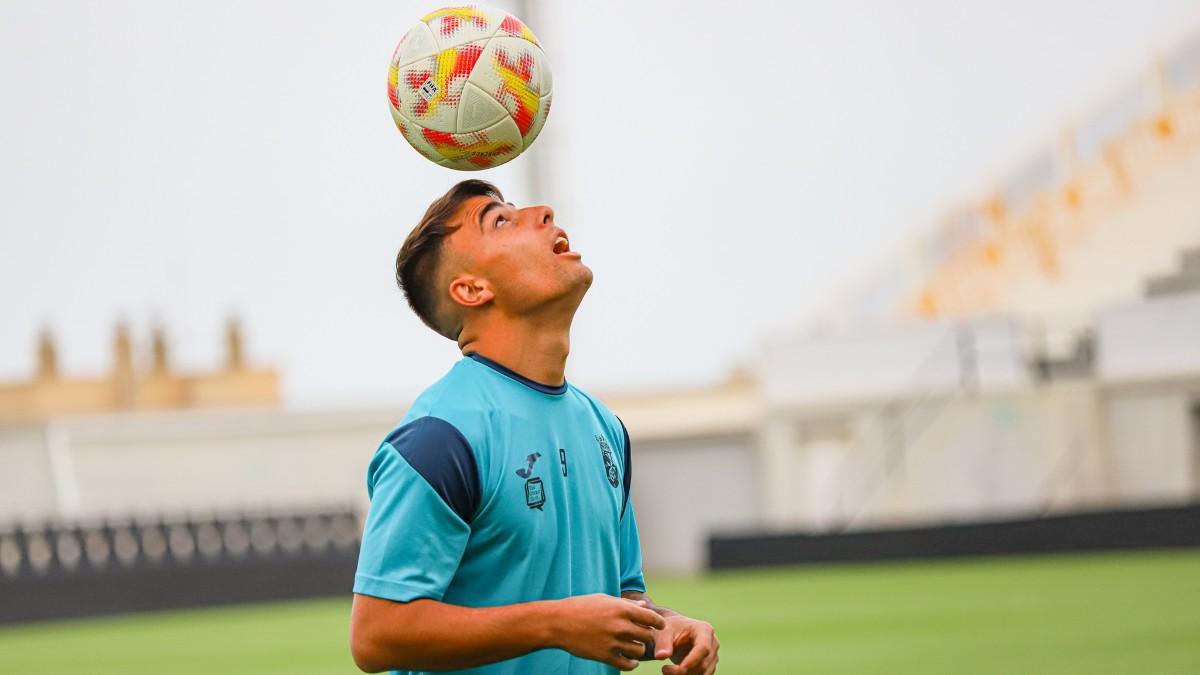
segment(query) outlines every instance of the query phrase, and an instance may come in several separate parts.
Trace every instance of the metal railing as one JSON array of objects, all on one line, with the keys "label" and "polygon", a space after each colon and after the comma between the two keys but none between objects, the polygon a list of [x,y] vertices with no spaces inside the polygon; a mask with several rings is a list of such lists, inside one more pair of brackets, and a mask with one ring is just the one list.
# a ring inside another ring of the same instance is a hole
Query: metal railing
[{"label": "metal railing", "polygon": [[352,509],[321,509],[302,512],[244,514],[182,518],[170,517],[150,519],[115,518],[91,523],[62,522],[22,523],[0,527],[0,580],[12,581],[24,578],[92,573],[237,562],[248,559],[284,560],[324,554],[333,551],[356,551],[361,533],[360,519]]}]

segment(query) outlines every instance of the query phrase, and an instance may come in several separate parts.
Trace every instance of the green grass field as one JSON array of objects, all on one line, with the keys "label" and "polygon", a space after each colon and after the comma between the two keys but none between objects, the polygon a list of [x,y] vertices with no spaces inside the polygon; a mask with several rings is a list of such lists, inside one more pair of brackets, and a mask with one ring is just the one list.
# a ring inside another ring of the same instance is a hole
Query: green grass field
[{"label": "green grass field", "polygon": [[[717,574],[691,581],[656,580],[650,590],[658,602],[707,619],[716,625],[723,644],[720,672],[726,675],[817,673],[1024,673],[1200,673],[1200,551],[1018,558],[957,562],[879,564]],[[0,628],[0,673],[18,675],[85,673],[89,675],[166,673],[287,675],[354,673],[346,642],[349,599],[183,612]],[[648,664],[638,672],[658,672]]]}]

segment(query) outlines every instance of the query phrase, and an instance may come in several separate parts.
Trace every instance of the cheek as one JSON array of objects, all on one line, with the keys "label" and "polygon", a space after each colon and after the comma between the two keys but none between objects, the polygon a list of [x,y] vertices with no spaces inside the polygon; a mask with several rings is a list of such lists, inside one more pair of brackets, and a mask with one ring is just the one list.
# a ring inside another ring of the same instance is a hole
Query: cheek
[{"label": "cheek", "polygon": [[546,252],[543,245],[526,237],[512,236],[503,241],[495,250],[494,263],[496,267],[502,267],[504,273],[513,274],[527,268],[544,265],[547,257]]},{"label": "cheek", "polygon": [[552,288],[558,284],[555,271],[552,265],[547,265],[547,260],[516,251],[511,251],[512,255],[506,256],[503,262],[494,266],[492,278],[499,292],[511,297],[525,297],[542,295],[547,289]]},{"label": "cheek", "polygon": [[535,301],[559,295],[564,289],[578,285],[580,271],[556,258],[546,250],[544,241],[536,238],[515,238],[503,244],[489,262],[487,271],[500,294],[512,299],[525,298]]}]

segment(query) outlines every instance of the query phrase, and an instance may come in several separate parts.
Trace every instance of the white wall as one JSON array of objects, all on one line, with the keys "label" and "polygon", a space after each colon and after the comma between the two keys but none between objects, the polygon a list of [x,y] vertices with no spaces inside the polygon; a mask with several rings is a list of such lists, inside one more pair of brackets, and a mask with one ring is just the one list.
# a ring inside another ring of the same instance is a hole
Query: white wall
[{"label": "white wall", "polygon": [[[65,419],[46,425],[0,428],[0,522],[59,517],[89,519],[209,513],[262,509],[285,509],[351,505],[366,511],[365,470],[377,445],[403,414],[403,410],[316,412],[239,410],[144,413]],[[759,520],[760,505],[758,464],[746,435],[670,441],[639,440],[635,435],[633,498],[636,502],[648,569],[680,573],[698,571],[704,564],[707,535],[712,529],[754,526]],[[59,446],[62,491],[56,488],[47,435]]]},{"label": "white wall", "polygon": [[[833,405],[775,405],[760,415],[746,415],[744,431],[682,435],[684,416],[672,417],[672,433],[633,423],[634,495],[648,570],[686,574],[703,568],[707,536],[715,532],[778,527],[815,530],[975,519],[1137,503],[1174,503],[1200,496],[1200,449],[1192,410],[1200,401],[1200,377],[1159,379],[1156,383],[1087,380],[980,393],[958,391],[893,400],[885,407],[876,398]],[[400,409],[330,412],[251,410],[144,413],[58,420],[47,426],[0,428],[0,521],[62,516],[88,518],[347,505],[366,507],[365,471],[374,449],[404,412]],[[847,381],[871,384],[871,364],[886,362],[888,352],[868,352],[866,365],[843,364]],[[688,405],[700,429],[711,407]],[[781,390],[790,383],[778,371],[769,376]],[[903,337],[918,345],[938,331]],[[840,368],[825,364],[825,377],[835,380]],[[790,382],[799,391],[816,391],[802,382]],[[648,420],[652,406],[639,408]]]},{"label": "white wall", "polygon": [[657,572],[684,573],[700,571],[706,563],[707,535],[714,530],[735,530],[754,526],[760,522],[760,487],[757,458],[747,437],[737,437],[640,443],[635,436],[633,443],[633,475],[632,496],[636,509],[646,569]]},{"label": "white wall", "polygon": [[[1170,378],[1200,374],[1200,292],[1177,296],[1167,296],[1118,307],[1101,314],[1098,325],[1098,375],[1107,380]],[[1200,224],[1197,223],[1198,237],[1200,237]]]},{"label": "white wall", "polygon": [[983,318],[966,321],[945,321],[883,326],[783,339],[766,346],[755,365],[765,396],[772,405],[797,406],[877,398],[890,398],[918,393],[952,391],[966,380],[986,391],[1010,389],[1027,382],[1019,330],[1012,322],[1001,318]]},{"label": "white wall", "polygon": [[877,524],[944,522],[1032,515],[1050,510],[1075,509],[1101,506],[1108,502],[1103,444],[1097,430],[1101,423],[1096,387],[1089,383],[1067,383],[1044,388],[982,397],[960,397],[947,403],[930,423],[915,425],[907,437],[905,449],[889,479],[855,518],[856,528]]},{"label": "white wall", "polygon": [[1200,498],[1199,473],[1196,464],[1200,459],[1200,449],[1195,432],[1192,408],[1200,402],[1200,383],[1189,392],[1186,388],[1136,388],[1115,391],[1107,396],[1105,427],[1114,467],[1112,485],[1115,495],[1121,502],[1132,503],[1176,502]]},{"label": "white wall", "polygon": [[52,517],[56,512],[57,498],[50,460],[46,449],[44,428],[39,425],[0,427],[0,523],[10,520],[39,520]]},{"label": "white wall", "polygon": [[403,411],[313,413],[259,410],[141,413],[58,420],[35,432],[4,431],[0,443],[0,520],[55,515],[83,518],[192,513],[267,508],[277,509],[327,505],[366,506],[365,472],[373,452]]}]

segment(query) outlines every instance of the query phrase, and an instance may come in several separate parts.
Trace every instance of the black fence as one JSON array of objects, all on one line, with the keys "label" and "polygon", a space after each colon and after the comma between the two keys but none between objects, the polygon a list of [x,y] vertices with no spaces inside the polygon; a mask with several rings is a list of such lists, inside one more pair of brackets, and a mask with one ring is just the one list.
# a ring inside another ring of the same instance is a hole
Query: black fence
[{"label": "black fence", "polygon": [[946,558],[1015,554],[1200,547],[1200,504],[1180,507],[1078,513],[1025,519],[927,527],[817,534],[797,533],[759,533],[712,536],[708,543],[709,565],[711,569],[884,560]]},{"label": "black fence", "polygon": [[155,610],[350,594],[362,526],[351,509],[299,513],[247,514],[211,518],[106,522],[89,526],[46,523],[0,529],[0,623],[6,623]]}]

